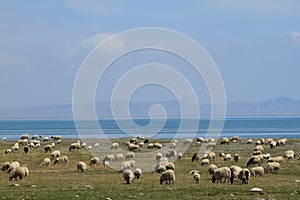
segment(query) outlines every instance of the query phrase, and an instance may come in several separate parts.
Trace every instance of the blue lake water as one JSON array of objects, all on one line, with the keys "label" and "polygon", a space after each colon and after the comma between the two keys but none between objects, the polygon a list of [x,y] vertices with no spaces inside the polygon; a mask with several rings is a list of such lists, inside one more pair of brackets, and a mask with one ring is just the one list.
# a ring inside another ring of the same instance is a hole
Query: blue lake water
[{"label": "blue lake water", "polygon": [[[36,134],[43,136],[62,135],[63,138],[76,138],[100,134],[99,137],[104,134],[106,137],[110,138],[131,137],[136,135],[140,135],[148,137],[163,138],[173,138],[176,133],[178,137],[183,137],[200,136],[205,137],[207,133],[211,119],[183,119],[167,119],[161,129],[160,127],[162,120],[153,120],[159,125],[148,126],[151,120],[145,119],[137,119],[133,121],[141,127],[139,128],[131,127],[129,121],[125,119],[121,120],[122,128],[113,120],[98,120],[101,130],[90,125],[89,121],[85,121],[84,129],[81,128],[79,132],[78,131],[73,120],[0,120],[0,137],[6,137],[9,139],[18,139],[22,134],[27,133],[31,135]],[[237,135],[243,138],[270,137],[281,138],[279,137],[296,138],[300,138],[300,117],[272,117],[268,118],[226,118],[220,137],[230,137],[234,135]],[[179,127],[184,127],[179,133]]]}]

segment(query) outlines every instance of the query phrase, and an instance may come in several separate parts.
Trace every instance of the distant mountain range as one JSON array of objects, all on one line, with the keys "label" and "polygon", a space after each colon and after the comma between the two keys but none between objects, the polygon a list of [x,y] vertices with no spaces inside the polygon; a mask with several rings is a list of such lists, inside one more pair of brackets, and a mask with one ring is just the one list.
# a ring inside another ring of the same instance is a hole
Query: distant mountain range
[{"label": "distant mountain range", "polygon": [[[300,116],[300,100],[295,100],[285,97],[278,97],[280,98],[271,99],[266,101],[253,103],[249,102],[232,102],[227,105],[227,117],[251,117],[255,116],[259,117],[270,116]],[[52,106],[26,107],[12,108],[0,108],[0,119],[72,119],[72,105],[54,105]],[[130,102],[128,107],[133,118],[143,118],[148,117],[149,108],[155,104],[160,104],[164,107],[169,118],[173,118],[180,117],[180,103],[177,101],[169,101],[161,101],[153,102],[155,101],[141,102]],[[95,107],[98,118],[112,118],[111,103],[109,102],[97,102]],[[201,117],[210,117],[210,104],[200,104],[200,113]],[[197,105],[189,104],[191,103],[181,102],[184,106],[188,113],[193,111]],[[116,108],[127,107],[129,103],[125,102],[115,102]],[[118,117],[122,117],[126,116],[125,113],[119,113]],[[154,113],[152,117],[160,117],[160,114],[156,114]]]}]

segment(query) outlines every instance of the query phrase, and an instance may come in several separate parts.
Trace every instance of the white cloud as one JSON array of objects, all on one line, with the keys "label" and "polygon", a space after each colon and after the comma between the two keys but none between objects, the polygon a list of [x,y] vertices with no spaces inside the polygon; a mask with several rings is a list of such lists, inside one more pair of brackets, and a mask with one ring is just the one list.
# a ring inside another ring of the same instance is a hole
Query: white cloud
[{"label": "white cloud", "polygon": [[87,1],[79,0],[66,0],[65,2],[67,6],[68,6],[77,11],[94,15],[111,15],[118,14],[120,11],[120,0],[91,0]]},{"label": "white cloud", "polygon": [[300,33],[298,32],[293,32],[289,35],[294,39],[300,38]]},{"label": "white cloud", "polygon": [[106,33],[101,33],[91,36],[88,37],[82,40],[81,43],[76,46],[68,46],[64,49],[63,56],[65,58],[70,58],[83,54],[85,55],[99,44],[110,37],[109,42],[106,46],[104,54],[105,53],[112,53],[120,50],[124,50],[126,47],[123,41],[118,37],[110,33],[104,32]]}]

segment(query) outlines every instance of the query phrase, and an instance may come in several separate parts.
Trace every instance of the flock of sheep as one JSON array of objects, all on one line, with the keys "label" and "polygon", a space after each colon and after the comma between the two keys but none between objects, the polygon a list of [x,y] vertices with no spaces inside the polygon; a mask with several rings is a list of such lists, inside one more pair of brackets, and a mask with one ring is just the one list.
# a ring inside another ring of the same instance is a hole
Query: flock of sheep
[{"label": "flock of sheep", "polygon": [[[247,144],[255,144],[252,154],[248,159],[247,163],[240,163],[240,156],[237,151],[233,156],[228,153],[221,152],[217,155],[213,150],[216,145],[215,139],[211,138],[206,139],[199,137],[195,140],[199,144],[206,144],[207,152],[197,152],[190,158],[193,163],[199,161],[201,166],[207,166],[207,171],[211,178],[212,183],[219,182],[227,182],[233,184],[240,180],[242,184],[247,184],[252,176],[258,176],[263,177],[265,173],[277,173],[280,169],[281,163],[285,160],[297,158],[295,152],[291,149],[283,152],[282,156],[272,156],[264,150],[267,148],[273,149],[281,146],[285,146],[287,142],[286,138],[275,140],[270,138],[266,139],[260,139],[256,141],[252,141],[252,139],[247,140]],[[146,148],[150,151],[155,151],[167,146],[168,151],[156,153],[155,158],[148,158],[155,160],[156,164],[153,170],[160,175],[159,180],[160,184],[164,183],[168,184],[175,183],[175,163],[168,160],[172,159],[180,159],[184,157],[182,153],[176,151],[179,142],[175,140],[168,144],[162,144],[157,142],[152,143],[147,139],[140,136],[129,140],[126,144],[126,154],[118,153],[105,155],[102,159],[94,157],[87,161],[78,161],[76,166],[77,172],[86,172],[87,166],[94,167],[101,165],[107,167],[113,162],[120,162],[119,170],[122,174],[125,183],[130,184],[133,180],[142,178],[142,170],[138,165],[135,160],[136,155],[142,148]],[[62,154],[60,150],[55,147],[62,142],[61,136],[41,137],[34,135],[30,138],[28,134],[24,134],[20,138],[11,148],[6,149],[4,153],[9,154],[21,151],[28,153],[31,148],[41,148],[42,144],[45,153],[49,153],[49,157],[45,157],[41,165],[46,168],[53,163],[53,165],[66,165],[69,159],[68,156]],[[26,166],[22,166],[18,161],[7,161],[2,165],[2,171],[9,173],[9,181],[28,178],[29,170]],[[79,141],[70,144],[69,149],[70,152],[76,151],[83,148],[90,149],[99,147],[100,144],[88,145]],[[225,161],[230,161],[232,158],[236,163],[236,165],[218,167],[214,162],[217,157],[221,158]],[[220,140],[220,145],[227,145],[239,142],[239,137],[235,136],[230,139],[225,137]],[[202,175],[198,169],[194,169],[189,172],[195,183],[199,183]],[[115,150],[121,148],[119,143],[112,143],[110,149]],[[185,139],[182,145],[189,145],[193,143],[193,139]],[[6,141],[5,137],[1,140]],[[248,166],[243,168],[239,166]]]}]

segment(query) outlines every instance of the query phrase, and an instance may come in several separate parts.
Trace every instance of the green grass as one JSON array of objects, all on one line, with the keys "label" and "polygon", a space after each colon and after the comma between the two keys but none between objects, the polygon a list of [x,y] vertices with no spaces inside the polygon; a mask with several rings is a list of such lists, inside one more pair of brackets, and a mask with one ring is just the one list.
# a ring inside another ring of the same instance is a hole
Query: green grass
[{"label": "green grass", "polygon": [[[294,181],[300,178],[300,160],[296,159],[285,161],[281,164],[281,169],[278,174],[267,174],[262,178],[257,177],[251,178],[248,185],[243,185],[239,183],[233,185],[226,183],[211,183],[207,170],[207,166],[201,166],[199,162],[191,163],[191,158],[194,153],[199,151],[200,145],[193,143],[181,160],[175,161],[176,171],[175,169],[176,180],[174,185],[159,185],[159,175],[154,172],[144,173],[142,180],[134,180],[131,185],[127,185],[123,179],[122,174],[112,169],[101,166],[95,167],[88,167],[87,173],[78,173],[76,170],[76,162],[81,161],[88,162],[92,155],[85,149],[73,152],[68,151],[69,144],[76,141],[76,139],[64,139],[62,144],[56,146],[55,148],[60,150],[69,157],[68,163],[64,166],[54,166],[52,165],[47,168],[40,166],[45,157],[49,157],[49,153],[43,152],[43,146],[37,150],[33,149],[27,154],[22,151],[8,155],[4,154],[5,149],[9,148],[15,141],[0,142],[0,163],[13,160],[17,160],[23,165],[28,166],[30,173],[28,179],[15,182],[8,179],[9,174],[2,172],[0,174],[0,199],[90,199],[104,199],[108,197],[115,199],[126,199],[130,198],[139,199],[254,199],[258,197],[267,199],[271,198],[280,199],[300,199],[300,184]],[[222,152],[234,154],[239,153],[243,158],[236,164],[244,168],[246,163],[254,148],[255,144],[246,144],[246,139],[241,139],[237,143],[224,146],[217,145],[214,151],[217,155]],[[300,139],[289,139],[287,146],[274,149],[270,149],[268,145],[264,146],[266,152],[274,156],[281,155],[288,149],[292,149],[296,152],[300,152]],[[201,180],[199,184],[195,184],[192,178],[188,173],[191,169],[198,169],[201,173]],[[214,163],[219,166],[230,166],[236,163],[233,161],[224,161],[218,155]],[[259,187],[265,191],[261,194],[249,192],[252,187]],[[119,142],[124,147],[124,139],[120,139]],[[93,189],[88,189],[86,185],[91,185]],[[15,183],[21,184],[15,187]],[[147,149],[142,151],[151,151]]]}]

